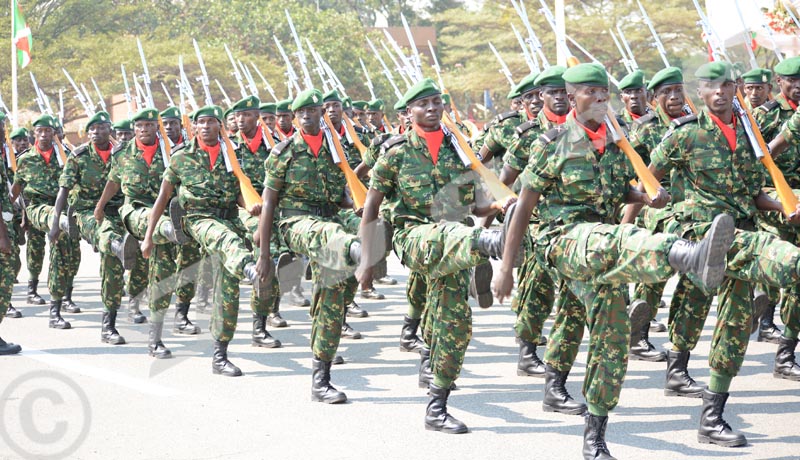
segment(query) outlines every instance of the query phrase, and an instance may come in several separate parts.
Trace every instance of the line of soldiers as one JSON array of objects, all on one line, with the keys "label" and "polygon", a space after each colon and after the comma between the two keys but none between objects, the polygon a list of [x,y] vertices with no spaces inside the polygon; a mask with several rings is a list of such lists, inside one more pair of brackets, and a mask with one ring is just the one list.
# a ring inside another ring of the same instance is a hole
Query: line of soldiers
[{"label": "line of soldiers", "polygon": [[[312,400],[335,404],[348,400],[330,381],[340,337],[356,335],[344,317],[367,315],[354,302],[356,294],[379,299],[372,282],[386,281],[386,257],[392,249],[410,271],[406,289],[409,309],[403,320],[400,349],[420,353],[419,384],[429,392],[424,428],[453,434],[469,430],[446,409],[471,337],[470,295],[483,307],[491,305],[491,257],[502,261],[493,289],[500,302],[511,295],[515,266],[519,283],[512,304],[519,347],[518,375],[544,377],[543,410],[586,416],[583,456],[592,459],[613,459],[604,438],[609,413],[617,405],[629,357],[667,363],[665,395],[703,398],[698,441],[738,447],[747,441],[722,418],[731,382],[741,366],[750,334],[760,327],[758,339],[777,342],[774,377],[800,381],[795,352],[798,339],[799,212],[785,213],[732,108],[737,85],[730,65],[710,62],[695,73],[704,110],[688,110],[682,70],[670,66],[648,80],[636,71],[619,82],[624,109],[618,121],[662,187],[653,195],[630,183],[637,177],[606,121],[610,94],[607,71],[598,65],[554,66],[523,79],[509,94],[512,110],[495,118],[472,144],[481,161],[500,166],[500,180],[520,193],[497,201],[486,190],[461,142],[465,133],[445,127],[448,97],[430,78],[419,81],[394,105],[400,122],[395,130],[386,123],[384,101],[350,102],[336,91],[305,90],[292,100],[263,105],[255,95],[241,99],[225,114],[219,106],[205,106],[192,114],[190,126],[182,126],[178,108],[140,110],[127,125],[116,125],[116,144],[109,115],[100,111],[85,124],[90,142],[68,152],[54,138],[58,122],[45,114],[34,122],[35,144],[17,159],[13,181],[5,167],[0,234],[2,308],[9,307],[17,232],[12,203],[24,196],[25,224],[47,235],[50,242],[50,328],[69,329],[61,313],[79,259],[78,236],[101,253],[102,341],[124,344],[115,324],[123,290],[137,300],[146,290],[150,309],[148,351],[155,359],[172,357],[162,339],[163,321],[174,291],[177,295],[175,333],[200,333],[187,317],[199,272],[212,273],[212,372],[227,376],[243,375],[226,353],[237,325],[240,280],[252,282],[253,346],[280,347],[266,327],[285,325],[278,310],[282,292],[295,294],[307,260],[313,285],[311,298]],[[748,102],[790,185],[798,189],[800,117],[794,114],[800,95],[800,58],[790,58],[775,67],[780,93],[771,100],[770,71],[758,69],[741,76]],[[688,359],[697,343],[714,295],[719,295],[719,316],[710,353],[711,380],[705,388],[688,374]],[[680,275],[669,313],[670,351],[660,353],[649,341],[650,330],[663,331],[655,319],[667,279]],[[583,388],[586,404],[574,400],[565,387],[586,327],[589,331],[589,354]],[[370,182],[363,208],[357,205],[347,172]],[[555,306],[557,313],[549,341],[542,334],[544,321]],[[780,301],[784,332],[775,327],[773,315]],[[18,353],[21,347],[1,341],[0,354]],[[251,186],[261,203],[245,200]],[[536,347],[548,346],[541,360]],[[132,305],[131,319],[142,316]],[[158,133],[161,118],[167,138]],[[472,216],[486,219],[476,227]],[[501,218],[500,230],[490,224]],[[358,124],[350,131],[347,118]]]}]

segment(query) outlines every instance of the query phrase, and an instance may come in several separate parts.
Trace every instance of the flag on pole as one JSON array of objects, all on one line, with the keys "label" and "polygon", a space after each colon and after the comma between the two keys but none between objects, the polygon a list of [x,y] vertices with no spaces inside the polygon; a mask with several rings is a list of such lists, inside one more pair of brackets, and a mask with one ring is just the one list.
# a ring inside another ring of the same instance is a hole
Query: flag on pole
[{"label": "flag on pole", "polygon": [[27,26],[26,21],[19,8],[18,0],[12,0],[12,9],[14,17],[12,28],[12,39],[16,49],[17,59],[20,68],[24,68],[31,62],[31,29]]}]

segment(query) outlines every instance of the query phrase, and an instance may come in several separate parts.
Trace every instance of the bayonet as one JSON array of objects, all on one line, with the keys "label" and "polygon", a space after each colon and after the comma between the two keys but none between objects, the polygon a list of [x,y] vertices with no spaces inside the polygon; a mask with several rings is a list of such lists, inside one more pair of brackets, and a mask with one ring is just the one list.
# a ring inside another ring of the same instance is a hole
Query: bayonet
[{"label": "bayonet", "polygon": [[300,64],[304,77],[304,83],[308,89],[313,88],[313,84],[306,65],[307,62],[305,53],[300,39],[296,31],[290,15],[287,8],[285,12],[290,30],[298,50],[296,55]]},{"label": "bayonet", "polygon": [[150,85],[151,85],[151,80],[145,56],[142,45],[138,37],[137,38],[137,43],[138,49],[142,63],[143,67],[143,79],[145,94],[148,106],[149,107],[155,108],[155,105]]},{"label": "bayonet", "polygon": [[247,87],[249,88],[250,94],[258,97],[259,95],[258,89],[252,76],[248,68],[239,60],[237,60],[239,66],[241,71],[244,76],[247,83]]},{"label": "bayonet", "polygon": [[411,50],[411,63],[413,64],[412,68],[416,71],[415,77],[415,82],[423,79],[423,75],[420,55],[415,43],[411,30],[403,14],[401,12],[401,21],[408,39]]},{"label": "bayonet", "polygon": [[361,58],[359,58],[360,64],[363,72],[366,79],[366,84],[370,93],[371,97],[372,100],[376,99],[376,96],[374,90],[373,84],[363,61]]},{"label": "bayonet", "polygon": [[511,72],[502,58],[494,46],[490,41],[489,46],[495,56],[500,64],[501,68],[499,71],[501,73],[505,76],[509,83],[512,89],[515,85]]},{"label": "bayonet", "polygon": [[263,83],[266,90],[267,90],[276,102],[278,99],[273,89],[267,80],[256,65],[251,61],[250,64],[252,66],[256,73],[261,79]]},{"label": "bayonet", "polygon": [[221,84],[218,79],[215,79],[215,83],[216,83],[220,91],[223,96],[223,100],[228,107],[228,108],[232,107],[233,103],[232,102],[228,96],[224,88]]},{"label": "bayonet", "polygon": [[128,119],[132,118],[134,112],[132,104],[132,98],[130,93],[130,89],[124,65],[121,63],[121,72],[123,80],[125,92],[124,94],[127,106],[127,113],[128,113],[127,117]]},{"label": "bayonet", "polygon": [[513,24],[510,25],[514,34],[522,51],[522,54],[525,61],[529,68],[532,73],[539,73],[541,70],[537,62],[534,58],[529,51],[527,46],[525,40]]},{"label": "bayonet", "polygon": [[247,91],[244,86],[242,74],[241,74],[236,62],[233,57],[227,45],[228,44],[224,44],[224,48],[231,64],[233,70],[231,74],[236,80],[239,87],[242,98],[248,97]]},{"label": "bayonet", "polygon": [[165,95],[166,95],[168,101],[170,106],[175,106],[175,104],[166,86],[162,81],[161,84],[161,85]]},{"label": "bayonet", "polygon": [[614,42],[621,56],[621,62],[624,66],[627,73],[633,72],[632,66],[627,58],[625,51],[622,46],[613,30],[609,29],[608,31]]},{"label": "bayonet", "polygon": [[406,72],[403,66],[401,66],[396,57],[386,44],[382,39],[380,42],[383,49],[387,54],[390,58],[394,66],[395,71],[397,71],[406,87],[406,88],[410,88],[411,84],[409,80],[406,75]]},{"label": "bayonet", "polygon": [[62,68],[63,72],[76,93],[76,97],[83,108],[88,118],[91,118],[94,114],[94,108],[90,107],[81,90],[66,70],[67,69]]},{"label": "bayonet", "polygon": [[751,66],[753,69],[758,68],[758,63],[755,57],[755,55],[751,46],[752,40],[751,32],[748,27],[741,10],[739,4],[739,0],[734,0],[734,2],[741,24],[743,28],[742,33],[744,41],[743,45],[747,50],[749,57]]},{"label": "bayonet", "polygon": [[213,98],[211,97],[210,86],[210,81],[206,69],[203,58],[198,45],[195,39],[193,39],[193,43],[200,68],[201,72],[201,76],[196,79],[201,82],[205,95],[205,105],[213,105]]},{"label": "bayonet", "polygon": [[96,82],[92,76],[91,81],[99,99],[99,104],[103,111],[107,111],[107,107],[105,103],[104,98]]},{"label": "bayonet", "polygon": [[279,52],[285,63],[287,68],[286,77],[287,75],[289,91],[291,92],[292,86],[299,88],[297,83],[298,77],[292,66],[286,53],[281,43],[275,35],[272,36],[275,42]]},{"label": "bayonet", "polygon": [[663,62],[666,67],[670,67],[666,51],[655,29],[653,24],[645,10],[640,0],[637,0],[638,5],[644,21],[647,25],[654,40],[654,43]]},{"label": "bayonet", "polygon": [[402,99],[402,94],[399,89],[395,83],[391,72],[375,47],[371,40],[367,36],[367,41],[375,56],[378,60],[382,67],[385,76],[389,82],[393,89],[398,99]]},{"label": "bayonet", "polygon": [[530,56],[533,62],[535,71],[538,72],[540,68],[535,56],[538,54],[544,67],[546,68],[550,66],[548,60],[544,54],[542,45],[535,33],[530,23],[528,15],[524,5],[523,0],[511,0],[512,5],[520,18],[528,34],[528,39],[525,40],[530,47]]},{"label": "bayonet", "polygon": [[633,71],[637,70],[639,68],[628,42],[618,22],[616,28],[620,39],[627,53],[628,57],[628,61]]}]

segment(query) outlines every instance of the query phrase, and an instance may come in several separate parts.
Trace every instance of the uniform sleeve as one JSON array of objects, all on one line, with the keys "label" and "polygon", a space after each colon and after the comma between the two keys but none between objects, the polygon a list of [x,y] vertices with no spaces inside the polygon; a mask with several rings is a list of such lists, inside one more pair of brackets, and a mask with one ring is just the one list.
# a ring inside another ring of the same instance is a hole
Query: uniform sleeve
[{"label": "uniform sleeve", "polygon": [[265,161],[265,174],[264,187],[276,191],[282,190],[284,186],[286,173],[288,167],[290,155],[290,147],[288,147],[278,155],[274,151],[269,155]]},{"label": "uniform sleeve", "polygon": [[17,162],[18,166],[16,172],[14,176],[14,183],[19,185],[24,188],[30,178],[30,169],[28,165],[29,161],[26,154],[19,156]]},{"label": "uniform sleeve", "polygon": [[503,158],[503,162],[511,168],[517,171],[523,171],[527,166],[529,155],[529,151],[532,141],[529,135],[521,138],[517,137],[511,143]]},{"label": "uniform sleeve", "polygon": [[800,111],[796,111],[781,127],[780,133],[789,144],[792,147],[797,147],[800,143]]},{"label": "uniform sleeve", "polygon": [[180,175],[181,177],[181,165],[183,164],[184,156],[181,152],[171,157],[169,166],[165,170],[163,174],[162,178],[168,182],[173,185],[179,185],[181,182]]},{"label": "uniform sleeve", "polygon": [[78,157],[71,155],[67,158],[66,164],[59,179],[59,186],[71,190],[80,180],[80,167]]},{"label": "uniform sleeve", "polygon": [[122,181],[122,169],[124,162],[124,150],[114,155],[112,155],[111,164],[107,178],[107,180],[120,184]]},{"label": "uniform sleeve", "polygon": [[661,141],[650,154],[650,162],[658,171],[669,171],[678,165],[683,164],[683,158],[680,146],[680,141],[681,135],[671,128]]},{"label": "uniform sleeve", "polygon": [[372,176],[370,184],[370,188],[374,189],[385,195],[390,194],[395,188],[398,170],[397,160],[397,149],[393,149],[380,157],[375,164],[375,166],[372,170]]},{"label": "uniform sleeve", "polygon": [[555,161],[554,155],[550,154],[554,144],[545,144],[537,141],[532,148],[528,163],[521,175],[519,179],[522,186],[532,191],[543,193],[557,180],[558,176],[553,170]]},{"label": "uniform sleeve", "polygon": [[484,141],[484,146],[494,155],[506,151],[509,143],[505,140],[506,134],[506,127],[509,122],[504,122],[492,125],[486,135]]}]

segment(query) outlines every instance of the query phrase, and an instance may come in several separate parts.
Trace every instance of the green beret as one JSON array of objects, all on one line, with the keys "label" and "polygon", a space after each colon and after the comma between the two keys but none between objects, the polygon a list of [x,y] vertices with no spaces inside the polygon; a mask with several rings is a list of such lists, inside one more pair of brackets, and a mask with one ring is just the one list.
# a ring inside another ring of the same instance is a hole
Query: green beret
[{"label": "green beret", "polygon": [[117,131],[133,131],[133,122],[129,119],[125,119],[120,121],[113,124],[112,128]]},{"label": "green beret", "polygon": [[567,84],[607,87],[609,82],[608,75],[604,67],[595,63],[582,63],[574,66],[563,72],[563,79]]},{"label": "green beret", "polygon": [[[540,74],[534,72],[523,78],[514,88],[509,95],[508,99],[513,99],[519,97],[523,94],[539,88],[540,85],[536,85],[536,81]],[[563,87],[563,80],[562,85]]]},{"label": "green beret", "polygon": [[647,90],[653,90],[658,87],[663,85],[678,84],[683,84],[683,75],[681,69],[676,67],[668,67],[656,73],[647,85]]},{"label": "green beret", "polygon": [[446,93],[442,93],[442,96],[441,96],[443,104],[446,105],[450,105],[451,101],[451,97],[450,94]]},{"label": "green beret", "polygon": [[637,69],[624,77],[619,83],[619,90],[642,88],[646,87],[645,86],[645,75],[642,71]]},{"label": "green beret", "polygon": [[276,114],[277,103],[261,103],[259,107],[260,112],[265,113]]},{"label": "green beret", "polygon": [[342,104],[345,109],[354,107],[353,106],[353,102],[351,98],[350,97],[346,97],[342,99]]},{"label": "green beret", "polygon": [[276,113],[288,113],[292,112],[291,105],[292,107],[293,100],[291,99],[287,99],[279,101],[278,101],[276,105]]},{"label": "green beret", "polygon": [[375,99],[371,101],[369,101],[367,110],[376,112],[380,111],[380,112],[384,111],[385,106],[385,102],[381,99]]},{"label": "green beret", "polygon": [[96,113],[86,122],[84,130],[87,131],[92,125],[100,123],[106,123],[111,124],[111,118],[109,114],[105,111],[101,111]]},{"label": "green beret", "polygon": [[441,94],[441,91],[433,80],[429,78],[421,80],[415,84],[403,95],[402,99],[407,105],[415,100],[439,94]]},{"label": "green beret", "polygon": [[741,77],[745,83],[756,83],[760,84],[765,83],[770,83],[772,79],[772,73],[769,69],[757,68],[744,73]]},{"label": "green beret", "polygon": [[55,128],[58,129],[63,128],[63,125],[58,117],[53,117]]},{"label": "green beret", "polygon": [[800,75],[800,55],[795,57],[787,58],[785,59],[774,67],[774,70],[777,75],[786,76],[795,76]]},{"label": "green beret", "polygon": [[10,133],[10,139],[15,139],[25,137],[27,137],[29,133],[27,129],[23,127],[20,127]]},{"label": "green beret", "polygon": [[699,67],[695,73],[696,79],[711,81],[734,81],[732,74],[732,69],[730,65],[726,63],[718,61],[707,63]]},{"label": "green beret", "polygon": [[49,127],[54,129],[57,127],[57,123],[54,117],[44,114],[32,122],[34,127]]},{"label": "green beret", "polygon": [[321,106],[323,98],[322,93],[316,89],[312,88],[306,90],[299,93],[292,103],[291,108],[293,112],[305,107]]},{"label": "green beret", "polygon": [[223,114],[223,110],[219,106],[213,105],[208,105],[201,108],[194,112],[194,116],[193,120],[196,121],[200,118],[205,117],[212,117],[222,121],[224,118]]},{"label": "green beret", "polygon": [[143,121],[157,121],[159,113],[156,109],[152,108],[145,108],[136,113],[131,120],[132,122]]},{"label": "green beret", "polygon": [[398,111],[403,111],[407,109],[407,107],[406,103],[403,99],[399,99],[395,104],[394,103],[393,110]]},{"label": "green beret", "polygon": [[177,119],[181,119],[181,115],[180,111],[177,107],[171,106],[166,109],[160,113],[161,118],[163,119],[170,118]]},{"label": "green beret", "polygon": [[357,100],[352,102],[352,105],[355,110],[366,111],[368,108],[369,103],[367,101]]},{"label": "green beret", "polygon": [[342,99],[338,91],[334,89],[328,92],[323,95],[323,102],[333,102],[335,101],[342,102]]},{"label": "green beret", "polygon": [[[563,66],[556,65],[548,68],[543,71],[534,79],[533,83],[534,87],[543,86],[565,87],[565,80],[563,75],[567,69]],[[519,94],[523,94],[522,90]]]},{"label": "green beret", "polygon": [[731,69],[733,78],[738,79],[742,77],[742,76],[745,72],[745,65],[740,62],[735,62],[734,64],[733,62]]},{"label": "green beret", "polygon": [[222,119],[227,120],[229,116],[232,112],[232,108],[229,108],[223,111],[221,121]]},{"label": "green beret", "polygon": [[260,106],[261,102],[257,96],[251,95],[240,100],[233,105],[230,109],[233,112],[237,112],[253,110],[260,110]]}]

